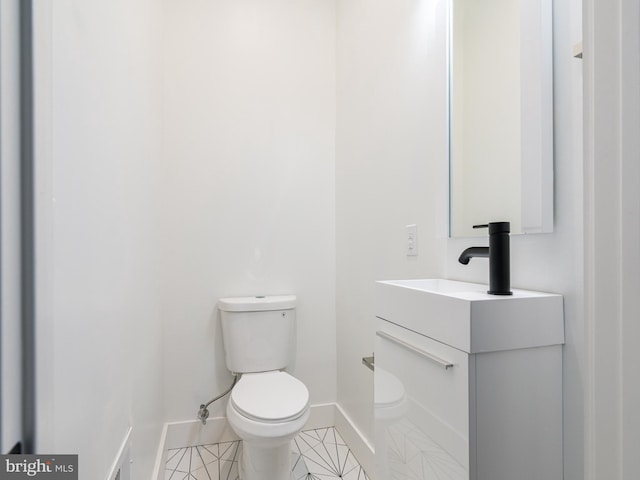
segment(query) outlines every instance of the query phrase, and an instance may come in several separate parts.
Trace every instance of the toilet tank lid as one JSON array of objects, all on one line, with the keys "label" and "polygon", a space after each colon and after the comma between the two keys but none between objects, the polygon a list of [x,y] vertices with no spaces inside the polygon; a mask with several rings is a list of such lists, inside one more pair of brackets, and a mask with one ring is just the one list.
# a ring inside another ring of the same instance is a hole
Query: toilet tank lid
[{"label": "toilet tank lid", "polygon": [[296,295],[275,295],[273,296],[235,297],[221,298],[218,302],[218,308],[223,311],[238,312],[265,311],[292,309],[296,307]]}]

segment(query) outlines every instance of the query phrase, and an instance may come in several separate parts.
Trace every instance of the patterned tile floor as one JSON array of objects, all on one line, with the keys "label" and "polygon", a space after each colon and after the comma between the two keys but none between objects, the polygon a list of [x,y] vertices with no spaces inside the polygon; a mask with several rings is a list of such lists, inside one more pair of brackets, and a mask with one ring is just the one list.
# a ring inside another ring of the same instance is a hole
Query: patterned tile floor
[{"label": "patterned tile floor", "polygon": [[386,480],[426,479],[441,480],[463,480],[469,478],[468,468],[460,463],[430,437],[405,417],[384,429],[384,444],[380,445],[380,454],[383,458],[378,458],[378,473]]},{"label": "patterned tile floor", "polygon": [[[329,480],[333,479],[356,480],[368,480],[367,476],[345,443],[334,428],[324,428],[302,432],[294,439],[292,455],[292,480]],[[238,441],[176,449],[167,451],[167,460],[164,480],[239,480],[238,471],[238,463],[242,449],[242,443]]]}]

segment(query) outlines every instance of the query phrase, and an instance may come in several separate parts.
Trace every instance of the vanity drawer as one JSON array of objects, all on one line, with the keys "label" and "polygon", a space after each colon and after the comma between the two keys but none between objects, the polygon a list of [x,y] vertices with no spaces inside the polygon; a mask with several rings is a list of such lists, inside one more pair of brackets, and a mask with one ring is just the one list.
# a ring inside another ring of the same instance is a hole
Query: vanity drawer
[{"label": "vanity drawer", "polygon": [[412,424],[419,425],[420,430],[464,467],[468,470],[469,460],[470,363],[474,361],[473,356],[449,346],[379,318],[376,318],[375,358],[376,374],[383,372],[390,375],[402,385],[409,408],[405,416]]}]

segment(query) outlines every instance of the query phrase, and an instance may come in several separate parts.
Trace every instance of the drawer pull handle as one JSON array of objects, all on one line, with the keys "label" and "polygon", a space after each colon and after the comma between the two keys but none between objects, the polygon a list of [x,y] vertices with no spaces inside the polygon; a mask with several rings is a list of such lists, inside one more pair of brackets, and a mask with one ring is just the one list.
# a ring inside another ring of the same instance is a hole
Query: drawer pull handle
[{"label": "drawer pull handle", "polygon": [[441,366],[446,370],[455,366],[451,363],[450,362],[430,353],[422,349],[412,345],[389,334],[385,332],[381,331],[377,331],[376,335],[392,342],[425,358]]}]

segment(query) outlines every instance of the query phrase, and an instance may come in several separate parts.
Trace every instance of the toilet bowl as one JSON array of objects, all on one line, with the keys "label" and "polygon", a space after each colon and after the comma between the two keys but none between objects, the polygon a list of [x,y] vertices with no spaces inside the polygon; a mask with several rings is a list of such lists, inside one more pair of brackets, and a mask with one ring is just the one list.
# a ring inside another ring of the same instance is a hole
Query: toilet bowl
[{"label": "toilet bowl", "polygon": [[309,394],[305,385],[294,377],[284,372],[278,371],[243,375],[232,391],[227,407],[227,418],[231,427],[243,441],[243,449],[239,472],[241,480],[289,480],[291,476],[291,441],[302,429],[309,417]]},{"label": "toilet bowl", "polygon": [[221,315],[226,364],[230,371],[242,375],[231,391],[227,407],[227,421],[243,442],[242,454],[239,465],[240,480],[291,480],[292,439],[302,430],[310,415],[309,392],[304,383],[284,371],[293,359],[295,340],[295,295],[269,297],[245,297],[221,299],[218,304]]}]

